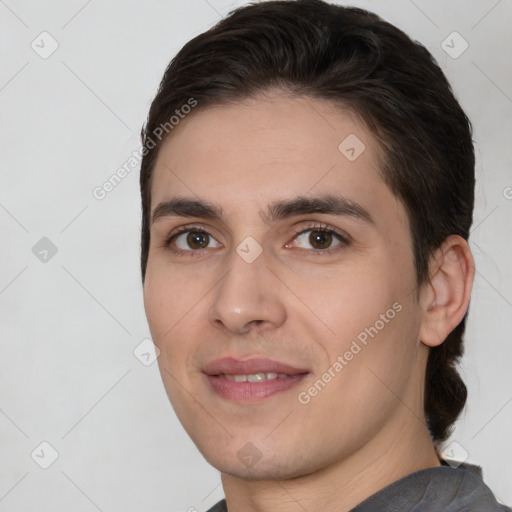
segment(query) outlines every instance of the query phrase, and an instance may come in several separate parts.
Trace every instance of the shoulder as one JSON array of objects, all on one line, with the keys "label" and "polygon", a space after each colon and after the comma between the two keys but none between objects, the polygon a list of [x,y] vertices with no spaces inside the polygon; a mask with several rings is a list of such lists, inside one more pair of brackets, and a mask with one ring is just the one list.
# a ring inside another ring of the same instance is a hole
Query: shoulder
[{"label": "shoulder", "polygon": [[208,512],[227,512],[226,503],[225,499],[224,499],[220,501],[207,511]]},{"label": "shoulder", "polygon": [[419,512],[437,512],[441,509],[445,512],[512,512],[511,509],[499,503],[491,490],[483,481],[481,467],[466,463],[453,468],[446,463],[443,465],[418,471],[401,479],[378,492],[353,509],[354,512],[370,512],[376,510],[383,512],[391,512],[413,510]]},{"label": "shoulder", "polygon": [[459,508],[453,510],[467,510],[473,512],[511,512],[512,509],[499,503],[490,488],[484,482],[481,467],[469,464],[464,464],[461,469],[464,471],[464,477],[461,481],[458,496]]}]

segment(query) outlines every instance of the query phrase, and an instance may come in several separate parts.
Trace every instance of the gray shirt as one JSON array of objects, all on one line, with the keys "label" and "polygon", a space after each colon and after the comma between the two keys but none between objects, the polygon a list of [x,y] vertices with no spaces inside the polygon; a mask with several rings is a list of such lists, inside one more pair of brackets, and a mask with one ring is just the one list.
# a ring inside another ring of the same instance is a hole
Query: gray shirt
[{"label": "gray shirt", "polygon": [[[418,471],[408,475],[382,489],[365,500],[354,508],[352,512],[473,512],[511,512],[512,509],[498,503],[492,492],[482,480],[482,471],[480,467],[470,464],[462,464],[456,468],[448,465],[444,460],[443,465]],[[226,501],[222,500],[207,512],[227,512]]]}]

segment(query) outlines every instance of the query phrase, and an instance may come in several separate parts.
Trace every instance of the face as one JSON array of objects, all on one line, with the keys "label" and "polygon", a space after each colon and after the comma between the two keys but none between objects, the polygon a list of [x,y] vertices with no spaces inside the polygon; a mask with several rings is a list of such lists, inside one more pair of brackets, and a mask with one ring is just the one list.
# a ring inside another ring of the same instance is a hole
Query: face
[{"label": "face", "polygon": [[342,460],[368,445],[383,452],[389,440],[410,418],[412,409],[422,416],[420,401],[426,352],[419,340],[420,314],[407,213],[379,175],[380,146],[353,114],[335,108],[328,102],[310,98],[293,98],[278,93],[191,114],[175,128],[160,150],[153,174],[151,239],[144,290],[145,309],[154,343],[160,349],[159,366],[166,391],[181,423],[206,459],[221,471],[251,479],[292,477],[307,474]]}]

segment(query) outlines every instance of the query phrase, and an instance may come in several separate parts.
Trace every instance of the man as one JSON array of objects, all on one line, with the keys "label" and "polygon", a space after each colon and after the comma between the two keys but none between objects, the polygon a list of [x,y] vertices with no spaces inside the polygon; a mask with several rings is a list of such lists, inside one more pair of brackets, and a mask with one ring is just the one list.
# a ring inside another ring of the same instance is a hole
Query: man
[{"label": "man", "polygon": [[238,9],[210,30],[189,41],[168,66],[142,133],[145,150],[141,169],[142,219],[142,272],[145,308],[153,340],[160,350],[159,365],[165,389],[181,423],[207,461],[221,472],[226,498],[210,511],[370,511],[509,510],[497,502],[475,465],[449,466],[440,456],[439,447],[465,404],[466,388],[456,370],[475,271],[468,240],[474,201],[474,156],[470,125],[444,76],[427,51],[396,28],[367,11],[331,5],[320,0],[268,1]]}]

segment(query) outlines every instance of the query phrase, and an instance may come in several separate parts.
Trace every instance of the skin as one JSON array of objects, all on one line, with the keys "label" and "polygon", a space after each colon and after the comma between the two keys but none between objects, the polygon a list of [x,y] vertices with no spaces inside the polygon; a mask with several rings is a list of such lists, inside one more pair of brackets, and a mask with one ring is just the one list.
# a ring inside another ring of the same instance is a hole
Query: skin
[{"label": "skin", "polygon": [[[229,511],[346,511],[387,485],[414,471],[439,465],[438,456],[427,431],[423,409],[423,381],[429,347],[441,343],[462,318],[467,308],[475,269],[468,244],[458,236],[449,237],[431,259],[431,281],[417,289],[408,218],[404,206],[387,187],[378,171],[383,151],[358,117],[319,99],[293,97],[276,91],[244,102],[192,113],[175,128],[160,150],[152,181],[152,212],[159,203],[178,196],[204,200],[222,206],[222,220],[174,216],[162,217],[153,223],[143,300],[152,337],[161,352],[158,361],[165,389],[180,421],[207,461],[221,471]],[[266,357],[310,371],[297,388],[252,403],[237,403],[220,397],[212,391],[202,371],[206,363],[226,355],[240,359]],[[352,217],[318,213],[302,214],[268,224],[263,213],[271,202],[335,191],[366,208],[374,220],[374,225]],[[305,405],[296,396],[313,385],[366,328],[372,326],[397,302],[402,309]],[[318,254],[310,238],[311,224],[331,227],[350,237],[347,245],[333,237],[326,253]],[[183,235],[167,248],[165,239],[179,228],[200,226],[210,234],[205,249],[191,249]],[[349,134],[355,134],[366,147],[356,160],[350,162],[337,147]],[[237,254],[236,247],[249,235],[262,247],[262,253],[250,264]],[[244,446],[258,456],[250,466],[236,455]],[[185,254],[172,253],[171,247],[184,250]],[[295,233],[309,229],[301,238]]]}]

